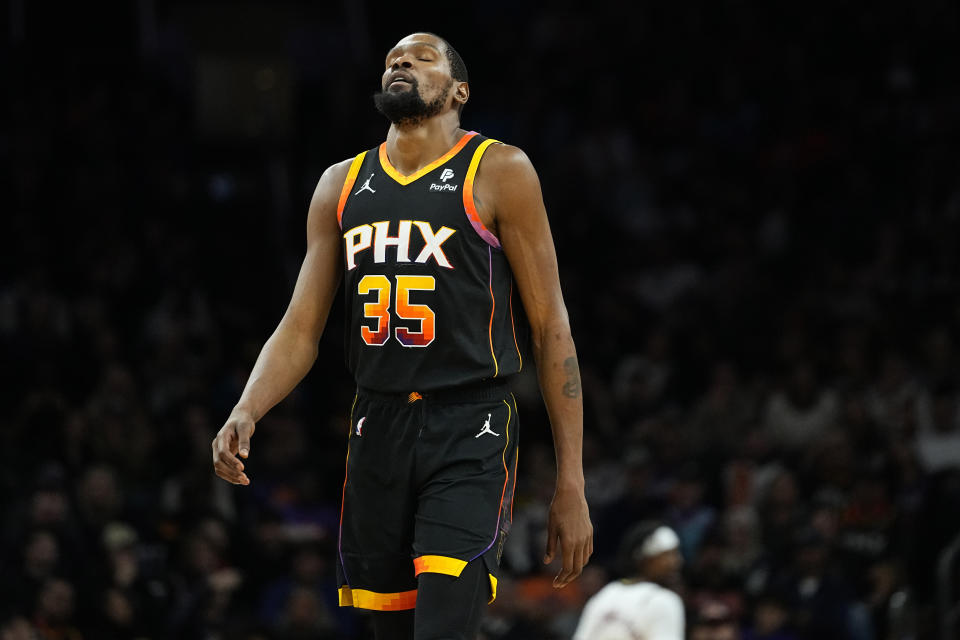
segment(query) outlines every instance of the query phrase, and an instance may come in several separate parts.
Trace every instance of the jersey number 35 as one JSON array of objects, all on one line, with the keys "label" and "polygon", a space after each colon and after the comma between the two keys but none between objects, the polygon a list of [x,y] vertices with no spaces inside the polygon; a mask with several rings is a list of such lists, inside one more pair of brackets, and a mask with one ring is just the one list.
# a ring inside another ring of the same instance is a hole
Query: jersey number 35
[{"label": "jersey number 35", "polygon": [[[396,275],[396,291],[395,310],[397,317],[403,320],[419,321],[420,330],[416,331],[406,327],[395,327],[395,337],[404,347],[426,347],[435,339],[435,313],[429,306],[410,303],[410,291],[435,291],[435,276],[417,275]],[[372,346],[381,346],[390,339],[390,304],[392,283],[385,275],[365,275],[358,283],[358,294],[363,295],[376,293],[375,301],[363,303],[364,317],[377,322],[375,331],[366,325],[361,326],[361,336],[366,344]]]}]

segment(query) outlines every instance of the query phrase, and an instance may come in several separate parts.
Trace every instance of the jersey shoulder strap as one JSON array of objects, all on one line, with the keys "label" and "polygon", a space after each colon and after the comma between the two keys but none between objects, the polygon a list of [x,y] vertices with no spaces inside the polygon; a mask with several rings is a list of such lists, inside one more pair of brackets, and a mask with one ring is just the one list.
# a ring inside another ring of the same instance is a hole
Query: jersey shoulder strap
[{"label": "jersey shoulder strap", "polygon": [[464,180],[463,195],[463,204],[471,225],[482,239],[495,248],[500,249],[501,244],[498,238],[485,227],[477,211],[473,193],[474,182],[482,157],[491,144],[502,144],[501,142],[492,138],[486,138],[475,149]]},{"label": "jersey shoulder strap", "polygon": [[339,197],[337,212],[338,225],[342,228],[342,215],[347,199],[354,184],[365,157],[368,152],[364,150],[354,158],[350,166]]}]

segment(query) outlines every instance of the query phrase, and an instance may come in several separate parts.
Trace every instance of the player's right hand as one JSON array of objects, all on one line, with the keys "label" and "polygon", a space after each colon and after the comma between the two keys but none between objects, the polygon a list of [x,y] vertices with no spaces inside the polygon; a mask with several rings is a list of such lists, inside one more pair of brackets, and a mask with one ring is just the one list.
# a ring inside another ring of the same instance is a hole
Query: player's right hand
[{"label": "player's right hand", "polygon": [[250,481],[244,472],[244,465],[237,457],[238,453],[243,458],[249,457],[250,439],[255,430],[255,424],[251,415],[243,410],[235,409],[212,442],[213,458],[213,464],[216,474],[221,478],[234,484],[249,485]]}]

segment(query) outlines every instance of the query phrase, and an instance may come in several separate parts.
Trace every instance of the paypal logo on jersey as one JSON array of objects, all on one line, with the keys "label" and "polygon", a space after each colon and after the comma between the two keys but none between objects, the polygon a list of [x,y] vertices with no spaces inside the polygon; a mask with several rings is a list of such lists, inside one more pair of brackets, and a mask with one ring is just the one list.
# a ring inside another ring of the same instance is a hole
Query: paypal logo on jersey
[{"label": "paypal logo on jersey", "polygon": [[455,173],[449,168],[444,168],[440,175],[440,179],[443,184],[431,183],[429,189],[432,192],[440,192],[445,191],[454,192],[458,189],[459,185],[455,185],[447,184],[446,181],[454,177]]},{"label": "paypal logo on jersey", "polygon": [[389,236],[390,221],[384,221],[360,225],[349,230],[343,234],[348,271],[356,267],[356,256],[373,245],[374,263],[386,263],[386,250],[388,246],[396,246],[396,262],[410,262],[409,251],[412,229],[415,225],[419,231],[425,245],[413,262],[426,263],[431,257],[441,266],[449,269],[453,268],[442,249],[442,244],[457,231],[445,226],[435,232],[429,222],[413,220],[399,220],[396,236]]}]

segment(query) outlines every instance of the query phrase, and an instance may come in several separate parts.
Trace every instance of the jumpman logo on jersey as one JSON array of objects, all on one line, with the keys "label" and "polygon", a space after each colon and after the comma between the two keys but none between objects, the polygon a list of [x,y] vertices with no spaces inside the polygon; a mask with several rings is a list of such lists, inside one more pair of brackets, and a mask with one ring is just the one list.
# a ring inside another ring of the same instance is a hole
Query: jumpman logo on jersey
[{"label": "jumpman logo on jersey", "polygon": [[375,173],[371,173],[371,174],[356,193],[353,195],[358,195],[361,191],[367,190],[373,193],[377,192],[372,188],[370,186],[370,182]]},{"label": "jumpman logo on jersey", "polygon": [[495,436],[499,436],[501,434],[496,433],[491,430],[490,423],[491,414],[488,412],[488,416],[484,424],[482,429],[475,437],[475,439],[487,433],[491,434]]}]

